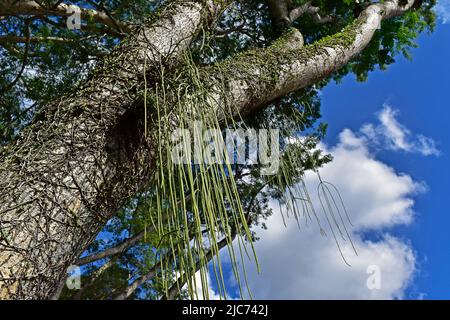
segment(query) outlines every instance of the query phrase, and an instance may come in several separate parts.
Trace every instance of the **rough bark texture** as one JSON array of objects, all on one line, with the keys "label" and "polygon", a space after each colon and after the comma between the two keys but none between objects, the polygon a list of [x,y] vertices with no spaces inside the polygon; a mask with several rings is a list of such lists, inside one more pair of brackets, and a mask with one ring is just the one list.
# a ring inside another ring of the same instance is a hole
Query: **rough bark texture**
[{"label": "rough bark texture", "polygon": [[29,127],[12,143],[0,152],[0,299],[35,299],[48,298],[56,288],[67,267],[76,260],[110,217],[134,194],[147,182],[152,165],[152,141],[145,141],[142,134],[143,110],[135,108],[134,104],[141,89],[145,63],[147,72],[160,67],[161,63],[169,67],[190,44],[193,37],[206,18],[217,12],[225,2],[174,1],[160,13],[158,21],[146,27],[136,30],[76,90],[42,109]]},{"label": "rough bark texture", "polygon": [[[166,12],[158,22],[147,28],[140,29],[127,39],[79,89],[46,107],[16,141],[0,152],[0,298],[48,298],[55,290],[67,267],[73,263],[97,234],[107,220],[136,192],[145,185],[151,175],[154,157],[152,141],[144,140],[140,123],[143,119],[142,109],[133,108],[141,84],[145,58],[149,69],[160,61],[166,62],[186,47],[205,16],[216,5],[206,6],[198,2],[181,1]],[[415,2],[410,0],[404,5],[395,0],[369,6],[357,21],[337,35],[305,47],[296,46],[284,37],[268,49],[248,52],[203,70],[205,85],[209,87],[210,109],[204,111],[220,113],[223,118],[239,114],[244,115],[291,91],[313,84],[344,65],[367,45],[382,20],[404,13]],[[224,111],[232,107],[232,114]],[[223,93],[223,82],[228,91]]]},{"label": "rough bark texture", "polygon": [[81,8],[75,5],[70,5],[63,3],[58,4],[57,6],[49,7],[42,5],[35,1],[0,0],[0,16],[19,15],[50,15],[67,17],[72,14],[70,10],[77,10],[83,19],[92,19],[93,21],[101,23],[113,29],[117,29],[120,31],[129,31],[131,27],[127,24],[115,20],[105,12],[100,12],[96,10],[92,9]]},{"label": "rough bark texture", "polygon": [[291,22],[289,15],[290,9],[292,5],[292,1],[288,0],[267,0],[267,4],[268,4],[271,17],[272,23],[278,31],[280,31],[290,26]]}]

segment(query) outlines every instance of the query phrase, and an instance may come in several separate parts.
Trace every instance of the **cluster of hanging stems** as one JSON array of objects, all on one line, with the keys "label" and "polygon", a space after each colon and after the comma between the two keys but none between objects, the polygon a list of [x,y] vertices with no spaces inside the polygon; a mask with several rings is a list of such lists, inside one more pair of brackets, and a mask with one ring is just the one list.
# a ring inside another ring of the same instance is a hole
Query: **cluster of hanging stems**
[{"label": "cluster of hanging stems", "polygon": [[[145,135],[152,135],[153,140],[157,142],[157,167],[154,180],[148,221],[156,231],[157,248],[166,248],[159,261],[163,286],[166,296],[170,295],[169,290],[175,288],[179,291],[186,285],[190,298],[197,298],[200,294],[197,290],[199,280],[203,297],[209,299],[209,282],[211,268],[220,298],[227,298],[223,265],[223,261],[229,263],[238,286],[241,297],[252,296],[247,280],[246,261],[253,260],[259,273],[259,265],[249,227],[251,223],[250,212],[254,197],[248,208],[243,208],[235,177],[235,173],[227,154],[223,155],[225,162],[217,165],[213,161],[197,164],[173,164],[171,156],[174,144],[169,138],[175,126],[179,129],[191,129],[192,123],[200,121],[211,129],[223,130],[224,126],[217,112],[206,112],[211,102],[200,92],[206,92],[200,73],[191,56],[187,56],[184,66],[184,77],[177,77],[176,88],[164,74],[160,75],[161,82],[157,84],[152,92],[148,91],[146,76],[144,92]],[[278,173],[268,179],[281,188],[280,211],[285,224],[285,216],[292,214],[299,225],[302,217],[308,222],[314,220],[317,224],[322,235],[326,235],[304,180],[304,174],[300,177],[293,175],[291,168],[303,166],[300,158],[293,154],[286,153],[287,162],[281,161]],[[349,241],[356,254],[346,224],[352,225],[350,219],[338,190],[333,184],[323,180],[316,169],[319,182],[317,189],[317,193],[327,225],[344,262],[349,265],[343,254],[340,241]],[[233,117],[226,123],[226,127],[237,127],[243,124],[238,117]],[[157,124],[158,131],[148,131],[148,119]],[[220,249],[227,247],[228,256],[219,254]],[[226,95],[226,88],[221,88],[223,94]],[[212,155],[204,154],[207,159]],[[185,83],[179,80],[185,78]]]}]

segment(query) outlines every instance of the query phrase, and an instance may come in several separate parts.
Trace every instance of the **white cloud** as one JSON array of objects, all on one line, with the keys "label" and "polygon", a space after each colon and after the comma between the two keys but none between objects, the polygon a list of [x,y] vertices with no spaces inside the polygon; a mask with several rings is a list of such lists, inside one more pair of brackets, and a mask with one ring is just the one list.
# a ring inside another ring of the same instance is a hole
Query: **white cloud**
[{"label": "white cloud", "polygon": [[[350,130],[344,130],[341,134],[339,143],[327,151],[333,154],[334,160],[320,171],[322,178],[333,183],[343,196],[352,221],[351,236],[359,255],[357,257],[351,249],[350,243],[341,241],[344,254],[351,267],[344,263],[333,239],[330,235],[323,238],[314,222],[299,230],[295,221],[291,218],[284,227],[277,203],[273,205],[274,213],[267,222],[268,230],[258,230],[258,234],[261,238],[255,245],[261,270],[259,276],[253,263],[246,262],[250,287],[256,299],[387,299],[402,298],[416,271],[416,259],[410,244],[389,234],[388,228],[399,225],[409,224],[413,219],[413,196],[424,189],[408,175],[398,173],[392,168],[374,158],[367,149],[367,138],[358,136]],[[378,266],[381,273],[380,290],[369,290],[367,286],[367,268],[373,265]],[[316,208],[320,207],[317,200],[317,176],[311,174],[307,176],[306,182]],[[379,236],[366,240],[364,234],[368,231]],[[318,210],[319,215],[323,221],[323,213]]]},{"label": "white cloud", "polygon": [[363,126],[360,130],[360,136],[368,141],[367,142],[374,146],[397,151],[402,151],[412,153],[418,153],[427,156],[433,155],[437,156],[440,155],[440,151],[436,148],[436,144],[434,140],[423,135],[419,134],[415,135],[411,133],[411,131],[397,120],[400,111],[393,109],[386,104],[378,114],[379,124],[375,125],[370,123]]},{"label": "white cloud", "polygon": [[435,7],[435,10],[439,18],[442,22],[444,24],[446,24],[450,22],[450,0],[439,0]]}]

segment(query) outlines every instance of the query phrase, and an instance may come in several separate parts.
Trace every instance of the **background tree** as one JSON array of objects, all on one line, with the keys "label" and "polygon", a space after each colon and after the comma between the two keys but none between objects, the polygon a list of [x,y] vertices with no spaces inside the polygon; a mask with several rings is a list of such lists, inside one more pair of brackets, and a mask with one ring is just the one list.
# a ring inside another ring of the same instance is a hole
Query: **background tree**
[{"label": "background tree", "polygon": [[[315,149],[327,126],[316,123],[320,116],[319,90],[332,80],[338,81],[350,72],[363,82],[374,68],[385,69],[399,53],[408,56],[418,34],[434,27],[433,1],[167,1],[0,1],[0,105],[0,142],[3,146],[0,153],[0,298],[57,298],[62,291],[67,267],[72,264],[83,265],[83,289],[78,292],[62,292],[64,298],[176,298],[184,284],[191,296],[195,294],[194,275],[198,272],[205,288],[208,261],[213,261],[213,271],[221,293],[225,294],[219,260],[213,258],[223,247],[228,247],[232,262],[237,261],[231,243],[235,238],[241,250],[257,238],[248,227],[259,223],[270,214],[269,199],[278,199],[298,220],[303,216],[319,223],[321,231],[346,236],[342,209],[326,206],[321,220],[312,206],[302,180],[305,170],[315,170],[331,159]],[[261,176],[261,166],[199,165],[167,166],[173,144],[168,138],[175,128],[188,128],[195,120],[201,120],[211,128],[279,128],[282,148],[281,168],[276,176]],[[83,22],[80,29],[68,30],[68,5],[77,6]],[[332,188],[322,180],[322,196],[326,199],[332,195]],[[233,262],[236,278],[240,274]]]}]

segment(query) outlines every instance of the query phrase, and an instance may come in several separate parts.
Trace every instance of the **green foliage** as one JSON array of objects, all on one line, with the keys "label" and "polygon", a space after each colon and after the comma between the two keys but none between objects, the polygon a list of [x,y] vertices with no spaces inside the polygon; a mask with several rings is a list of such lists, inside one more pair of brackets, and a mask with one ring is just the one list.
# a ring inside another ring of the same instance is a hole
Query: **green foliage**
[{"label": "green foliage", "polygon": [[[352,73],[360,81],[366,81],[371,71],[378,69],[385,70],[401,54],[410,59],[419,34],[434,30],[435,18],[432,10],[435,0],[424,0],[422,6],[392,20],[384,21],[367,48],[355,59],[346,66],[312,87],[302,89],[271,102],[266,108],[244,119],[234,119],[229,128],[279,128],[282,147],[282,158],[280,172],[272,177],[263,176],[259,165],[207,166],[186,166],[175,169],[167,164],[169,145],[165,144],[171,130],[171,115],[183,115],[178,119],[180,127],[188,127],[193,120],[202,120],[213,128],[224,128],[216,115],[204,115],[201,110],[185,113],[186,104],[204,105],[203,97],[194,97],[183,105],[172,105],[177,100],[176,93],[195,89],[202,90],[199,74],[202,67],[223,61],[244,51],[266,48],[279,38],[272,25],[266,2],[262,0],[240,0],[227,10],[219,22],[201,32],[191,48],[191,55],[176,76],[176,81],[169,75],[144,94],[154,113],[149,126],[160,126],[156,139],[159,149],[158,172],[152,186],[137,196],[110,221],[99,236],[86,251],[87,255],[102,251],[145,230],[145,236],[135,245],[116,256],[83,267],[82,282],[89,284],[77,298],[77,293],[65,290],[61,298],[112,299],[131,282],[158,265],[158,261],[176,253],[174,258],[164,263],[152,279],[139,287],[130,298],[137,299],[157,299],[165,295],[178,276],[186,272],[189,296],[195,295],[192,277],[198,269],[195,262],[202,261],[200,271],[204,279],[207,269],[207,250],[217,254],[219,248],[207,247],[202,240],[213,243],[224,237],[231,241],[236,233],[241,252],[233,252],[233,247],[228,243],[234,276],[239,277],[235,254],[246,254],[244,246],[258,239],[251,227],[258,225],[265,227],[264,220],[272,214],[268,201],[276,198],[297,220],[317,218],[302,178],[306,171],[315,171],[333,159],[316,148],[326,132],[326,124],[320,123],[320,90],[332,80],[338,81]],[[68,91],[85,78],[95,65],[124,38],[119,30],[110,29],[88,18],[82,30],[68,30],[65,26],[65,18],[54,16],[46,18],[13,16],[0,20],[0,35],[24,36],[28,31],[31,38],[59,38],[65,41],[49,40],[27,43],[0,43],[0,145],[7,143],[26,125],[41,106]],[[302,32],[306,44],[313,48],[320,41],[335,39],[334,35],[353,22],[368,1],[342,0],[314,0],[312,5],[319,6],[321,15],[333,15],[332,23],[319,24],[309,15],[305,15],[293,22],[293,26]],[[124,0],[85,1],[66,1],[83,7],[105,10],[118,21],[138,25],[157,18],[157,9],[167,1]],[[325,208],[330,203],[334,189],[323,180],[321,190]],[[216,261],[213,268],[221,293],[225,292],[220,263]],[[340,215],[343,210],[331,206],[328,215]],[[112,264],[97,277],[94,276],[108,260]],[[49,6],[56,4],[57,0],[40,1]],[[295,0],[293,6],[302,5],[307,1]],[[187,291],[182,291],[177,298],[187,297]]]}]

